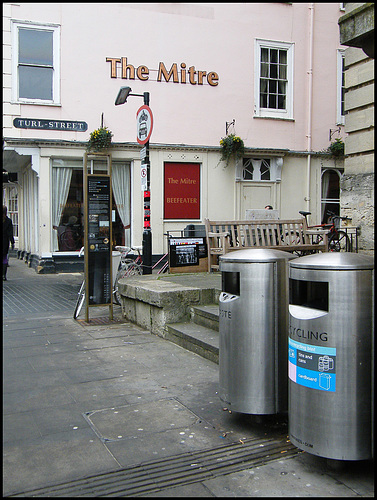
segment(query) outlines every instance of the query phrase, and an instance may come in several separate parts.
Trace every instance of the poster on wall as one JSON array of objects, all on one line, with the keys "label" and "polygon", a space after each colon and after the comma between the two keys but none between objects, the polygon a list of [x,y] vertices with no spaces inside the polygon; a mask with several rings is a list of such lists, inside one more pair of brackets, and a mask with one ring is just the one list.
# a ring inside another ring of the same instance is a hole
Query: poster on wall
[{"label": "poster on wall", "polygon": [[88,184],[87,188],[88,196],[88,262],[89,275],[88,277],[89,297],[89,305],[110,304],[111,300],[112,282],[110,275],[111,243],[111,236],[110,232],[111,216],[110,176],[101,175],[88,175]]},{"label": "poster on wall", "polygon": [[164,219],[189,219],[191,220],[200,219],[200,163],[181,163],[165,162],[164,167]]}]

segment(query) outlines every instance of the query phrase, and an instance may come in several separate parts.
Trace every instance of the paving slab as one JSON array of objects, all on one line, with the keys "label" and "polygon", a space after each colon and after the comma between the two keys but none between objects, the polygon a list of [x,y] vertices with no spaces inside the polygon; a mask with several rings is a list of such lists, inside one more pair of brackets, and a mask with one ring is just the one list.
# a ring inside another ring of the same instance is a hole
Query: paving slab
[{"label": "paving slab", "polygon": [[[114,315],[120,322],[84,325],[71,317],[82,275],[38,275],[21,261],[11,260],[8,282],[4,283],[3,324],[3,496],[57,496],[59,491],[70,491],[70,496],[109,494],[111,482],[117,477],[121,480],[116,495],[126,495],[130,477],[136,477],[141,489],[138,496],[374,496],[374,460],[361,463],[347,463],[344,470],[329,467],[325,459],[300,452],[287,441],[287,420],[284,415],[259,418],[230,412],[218,398],[218,365],[124,320],[120,307],[114,307]],[[257,440],[261,452],[270,440],[280,440],[296,454],[291,459],[272,445],[272,458],[266,453],[256,462],[239,462],[239,470],[211,468],[205,475],[198,462],[218,450],[222,453],[219,465],[231,464],[229,458],[235,449],[242,449]],[[46,309],[43,289],[49,290],[56,285],[70,285],[63,288],[69,296],[60,293],[61,286],[55,295],[58,304],[55,309]],[[32,286],[35,302],[21,313],[12,307],[12,300],[22,304],[23,292],[27,295]],[[100,321],[109,314],[107,307],[89,311],[91,319]],[[167,475],[164,468],[185,463],[187,468],[174,475]],[[187,286],[193,286],[194,276],[170,276],[175,283],[188,279]],[[19,284],[17,296],[11,291],[12,279]],[[203,287],[208,286],[208,276],[198,277]],[[186,483],[187,472],[190,484]]]}]

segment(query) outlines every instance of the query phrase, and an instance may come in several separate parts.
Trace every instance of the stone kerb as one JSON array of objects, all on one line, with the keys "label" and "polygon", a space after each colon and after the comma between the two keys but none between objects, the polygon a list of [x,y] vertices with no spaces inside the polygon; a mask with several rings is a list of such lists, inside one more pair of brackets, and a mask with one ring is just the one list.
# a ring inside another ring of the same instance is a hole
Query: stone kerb
[{"label": "stone kerb", "polygon": [[152,333],[164,337],[164,327],[166,323],[173,323],[189,319],[189,306],[195,304],[200,304],[201,300],[201,290],[198,288],[174,283],[167,281],[157,280],[155,276],[148,276],[132,277],[120,281],[118,285],[118,290],[121,297],[123,316],[128,320],[150,331]]}]

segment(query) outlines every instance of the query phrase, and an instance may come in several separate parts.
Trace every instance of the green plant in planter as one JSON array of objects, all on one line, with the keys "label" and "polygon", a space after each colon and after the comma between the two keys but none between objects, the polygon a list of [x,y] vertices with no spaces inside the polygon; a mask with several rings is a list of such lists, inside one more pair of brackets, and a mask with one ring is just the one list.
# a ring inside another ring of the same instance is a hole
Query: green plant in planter
[{"label": "green plant in planter", "polygon": [[111,131],[106,127],[100,127],[92,132],[89,139],[87,149],[89,151],[93,150],[97,152],[111,147],[111,140],[113,135]]},{"label": "green plant in planter", "polygon": [[329,155],[330,156],[334,158],[340,158],[344,157],[344,143],[341,138],[336,138],[334,142],[330,144],[326,151]]},{"label": "green plant in planter", "polygon": [[221,155],[220,161],[225,161],[227,167],[231,157],[238,158],[242,157],[244,155],[245,149],[243,140],[240,137],[230,133],[227,137],[221,138],[220,142],[222,157]]}]

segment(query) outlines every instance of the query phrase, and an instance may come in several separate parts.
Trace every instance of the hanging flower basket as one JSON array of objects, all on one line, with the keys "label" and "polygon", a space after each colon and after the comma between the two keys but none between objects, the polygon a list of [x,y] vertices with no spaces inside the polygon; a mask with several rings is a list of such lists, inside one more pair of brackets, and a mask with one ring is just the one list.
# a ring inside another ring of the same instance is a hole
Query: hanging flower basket
[{"label": "hanging flower basket", "polygon": [[235,158],[239,158],[243,156],[245,151],[244,142],[240,137],[233,134],[229,134],[229,135],[225,137],[220,140],[221,151],[222,155],[220,161],[225,161],[227,167],[231,157]]},{"label": "hanging flower basket", "polygon": [[325,153],[329,160],[330,159],[336,160],[339,159],[343,159],[345,155],[345,146],[343,140],[339,138],[336,138],[335,141],[330,144],[328,148],[320,151],[323,153]]},{"label": "hanging flower basket", "polygon": [[113,135],[111,131],[106,127],[100,127],[92,132],[89,139],[87,149],[89,151],[93,151],[97,152],[111,147],[111,140]]},{"label": "hanging flower basket", "polygon": [[330,144],[329,149],[328,147],[328,152],[332,157],[339,158],[344,157],[344,143],[342,139],[336,138],[334,142]]}]

